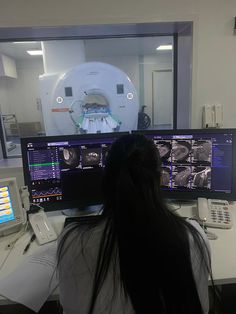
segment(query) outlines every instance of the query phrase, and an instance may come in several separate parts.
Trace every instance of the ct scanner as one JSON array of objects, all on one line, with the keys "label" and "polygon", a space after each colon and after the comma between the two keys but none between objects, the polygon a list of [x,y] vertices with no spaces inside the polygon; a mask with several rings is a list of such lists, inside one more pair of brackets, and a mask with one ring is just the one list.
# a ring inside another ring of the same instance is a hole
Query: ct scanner
[{"label": "ct scanner", "polygon": [[76,66],[64,73],[46,74],[40,76],[40,83],[42,107],[46,135],[63,135],[81,133],[114,132],[112,131],[128,131],[137,129],[138,115],[139,106],[137,94],[134,85],[126,74],[119,69],[109,64],[97,62],[88,62]]}]

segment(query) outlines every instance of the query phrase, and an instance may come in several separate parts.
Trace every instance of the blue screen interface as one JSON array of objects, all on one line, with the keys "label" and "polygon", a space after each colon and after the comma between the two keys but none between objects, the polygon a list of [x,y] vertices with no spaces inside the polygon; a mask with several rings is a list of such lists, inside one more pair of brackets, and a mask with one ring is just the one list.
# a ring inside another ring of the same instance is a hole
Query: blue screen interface
[{"label": "blue screen interface", "polygon": [[113,137],[105,138],[83,139],[76,140],[47,142],[37,142],[27,143],[27,164],[29,176],[29,190],[32,202],[36,203],[66,200],[95,200],[99,201],[101,198],[101,187],[106,155],[112,143],[117,138]]},{"label": "blue screen interface", "polygon": [[13,220],[14,220],[15,216],[14,217],[14,212],[12,204],[11,196],[9,187],[4,185],[5,186],[1,186],[0,184],[0,224]]}]

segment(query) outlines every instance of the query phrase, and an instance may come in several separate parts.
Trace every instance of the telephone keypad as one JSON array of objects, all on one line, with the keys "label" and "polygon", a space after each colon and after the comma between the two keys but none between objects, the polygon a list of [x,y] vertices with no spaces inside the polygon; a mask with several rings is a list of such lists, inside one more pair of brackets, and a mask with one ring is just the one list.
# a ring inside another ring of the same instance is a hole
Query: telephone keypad
[{"label": "telephone keypad", "polygon": [[211,214],[212,221],[221,224],[221,223],[228,224],[230,223],[230,213],[229,215],[228,207],[226,206],[223,207],[215,205],[212,205]]}]

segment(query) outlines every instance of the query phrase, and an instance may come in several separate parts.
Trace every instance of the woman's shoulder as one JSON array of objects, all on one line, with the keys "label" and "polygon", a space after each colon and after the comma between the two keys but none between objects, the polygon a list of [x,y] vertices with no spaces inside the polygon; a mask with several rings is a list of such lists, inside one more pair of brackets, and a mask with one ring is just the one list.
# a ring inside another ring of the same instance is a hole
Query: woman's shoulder
[{"label": "woman's shoulder", "polygon": [[188,234],[190,246],[191,257],[193,264],[199,263],[199,261],[202,260],[202,256],[203,257],[209,267],[210,263],[210,259],[211,253],[209,239],[208,239],[206,234],[203,229],[196,220],[188,219],[187,218],[187,223],[193,228],[190,228]]},{"label": "woman's shoulder", "polygon": [[58,254],[61,259],[66,256],[74,255],[82,249],[87,251],[89,248],[98,247],[104,228],[105,222],[101,221],[94,225],[81,225],[77,223],[72,223],[65,227],[60,235],[58,239]]},{"label": "woman's shoulder", "polygon": [[208,246],[209,242],[209,241],[205,232],[198,222],[194,219],[187,219],[186,222],[193,227],[192,230],[194,230],[195,228],[196,232],[200,235],[201,240],[207,244]]},{"label": "woman's shoulder", "polygon": [[104,227],[104,223],[99,223],[95,226],[81,226],[77,224],[72,223],[64,228],[64,229],[58,240],[57,254],[58,260],[58,268],[59,276],[61,279],[65,277],[81,276],[81,274],[86,274],[92,270],[90,269],[94,269],[94,265],[98,253],[101,240],[102,232]]}]

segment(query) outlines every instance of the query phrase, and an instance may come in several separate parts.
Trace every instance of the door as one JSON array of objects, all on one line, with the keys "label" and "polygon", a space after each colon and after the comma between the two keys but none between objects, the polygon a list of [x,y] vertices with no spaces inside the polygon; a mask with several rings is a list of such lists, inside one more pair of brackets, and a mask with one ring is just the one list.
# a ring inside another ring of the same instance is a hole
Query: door
[{"label": "door", "polygon": [[173,75],[172,70],[166,69],[168,70],[156,70],[152,72],[152,122],[154,128],[163,129],[173,129]]}]

